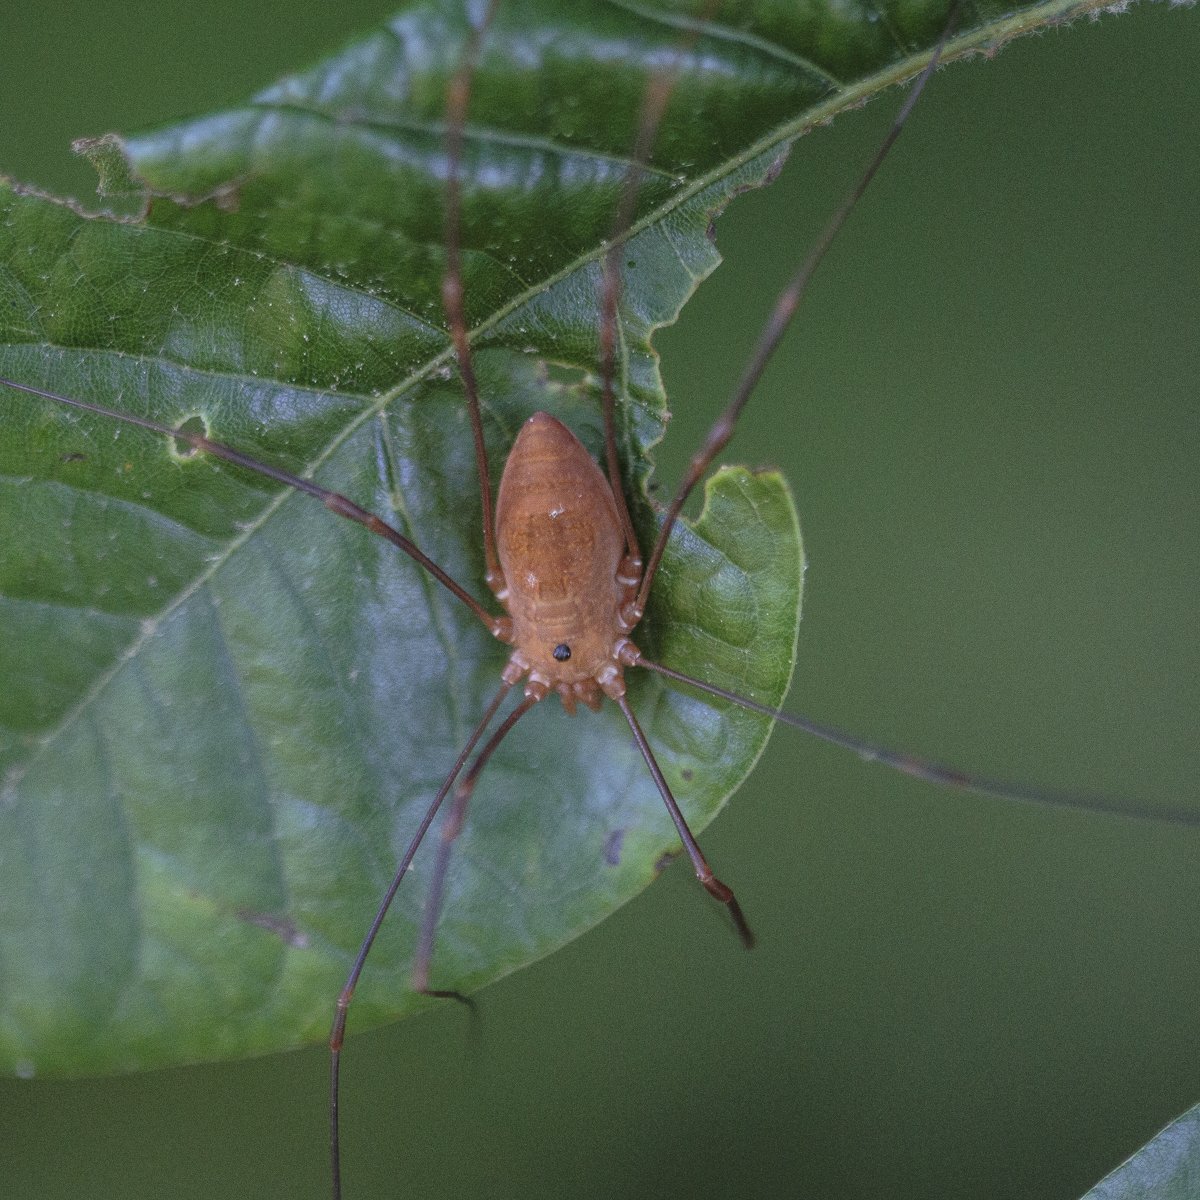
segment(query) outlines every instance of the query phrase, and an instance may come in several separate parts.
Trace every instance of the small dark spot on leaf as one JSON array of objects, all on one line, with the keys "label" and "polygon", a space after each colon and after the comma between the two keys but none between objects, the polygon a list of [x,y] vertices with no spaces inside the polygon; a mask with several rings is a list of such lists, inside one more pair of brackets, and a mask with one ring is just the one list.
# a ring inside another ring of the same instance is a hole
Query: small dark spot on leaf
[{"label": "small dark spot on leaf", "polygon": [[690,782],[694,777],[694,773],[692,769],[688,768],[683,768],[681,771],[681,778],[685,781]]},{"label": "small dark spot on leaf", "polygon": [[670,850],[662,853],[656,861],[654,865],[654,871],[656,875],[662,873],[679,855],[680,851],[676,850]]},{"label": "small dark spot on leaf", "polygon": [[228,213],[236,213],[240,205],[240,194],[241,186],[240,182],[232,182],[214,189],[212,199],[215,205],[220,211]]},{"label": "small dark spot on leaf", "polygon": [[256,912],[245,908],[241,908],[235,911],[237,918],[246,923],[263,929],[278,936],[285,944],[300,949],[307,948],[309,941],[307,935],[296,927],[290,919],[272,914]]},{"label": "small dark spot on leaf", "polygon": [[619,865],[624,838],[626,831],[624,827],[613,830],[606,840],[604,850],[604,859],[607,864],[614,867]]},{"label": "small dark spot on leaf", "polygon": [[86,461],[86,455],[80,452],[70,452],[61,455],[60,460],[63,464],[82,462]]}]

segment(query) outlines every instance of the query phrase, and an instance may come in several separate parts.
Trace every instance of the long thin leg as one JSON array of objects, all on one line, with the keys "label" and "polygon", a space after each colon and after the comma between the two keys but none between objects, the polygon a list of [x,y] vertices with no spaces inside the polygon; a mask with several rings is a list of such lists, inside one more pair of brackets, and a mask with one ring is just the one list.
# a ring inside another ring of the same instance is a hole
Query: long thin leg
[{"label": "long thin leg", "polygon": [[861,176],[779,296],[727,407],[712,426],[703,444],[692,458],[688,469],[669,506],[649,560],[634,607],[638,620],[644,614],[646,603],[670,533],[689,495],[733,434],[736,422],[803,298],[814,273],[839,232],[897,140],[913,108],[938,64],[944,49],[957,24],[958,11],[956,6],[928,63],[915,82],[893,122],[888,134]]},{"label": "long thin leg", "polygon": [[428,808],[407,847],[357,954],[337,1002],[329,1040],[331,1057],[329,1118],[330,1122],[330,1155],[333,1199],[339,1200],[341,1194],[339,1120],[339,1069],[348,1011],[356,986],[376,937],[397,892],[420,846],[445,798],[465,763],[510,690],[511,685],[505,682],[495,695],[456,760],[452,769]]},{"label": "long thin leg", "polygon": [[470,799],[479,776],[492,755],[519,719],[542,699],[538,694],[525,698],[508,716],[491,737],[456,787],[453,802],[441,826],[437,857],[430,879],[420,935],[413,965],[412,982],[413,990],[429,994],[446,995],[453,993],[431,992],[428,986],[436,932],[444,896],[446,878],[453,845],[463,828]]},{"label": "long thin leg", "polygon": [[373,533],[384,538],[408,555],[469,608],[493,634],[501,635],[507,632],[507,618],[493,616],[468,592],[406,537],[379,517],[340,494],[324,488],[310,480],[254,459],[231,447],[198,434],[175,429],[151,419],[63,395],[1,377],[0,385],[77,409],[94,413],[187,443],[193,448],[317,498],[333,513],[358,523]]},{"label": "long thin leg", "polygon": [[445,108],[447,172],[444,228],[447,258],[447,265],[442,286],[442,297],[466,398],[473,438],[481,493],[483,538],[488,585],[495,591],[502,585],[502,576],[496,549],[490,476],[482,425],[478,386],[471,353],[465,312],[461,244],[461,170],[464,141],[464,130],[472,82],[483,37],[495,14],[498,0],[491,0],[480,24],[471,30],[460,62],[447,87]]},{"label": "long thin leg", "polygon": [[663,775],[650,746],[626,699],[623,695],[616,700],[632,731],[634,738],[671,817],[698,880],[712,896],[727,907],[738,934],[747,950],[753,948],[755,940],[733,891],[716,877],[699,847]]},{"label": "long thin leg", "polygon": [[700,37],[703,27],[716,8],[716,0],[711,0],[676,48],[674,64],[668,70],[656,72],[647,83],[639,114],[635,141],[622,186],[602,269],[599,340],[603,416],[605,429],[606,467],[626,541],[628,554],[640,564],[641,558],[622,483],[615,417],[615,374],[617,317],[621,291],[620,265],[626,238],[633,220],[640,183],[684,57]]},{"label": "long thin leg", "polygon": [[877,763],[932,784],[964,792],[983,795],[1008,801],[1111,814],[1132,819],[1193,826],[1200,825],[1200,814],[1186,810],[1144,811],[1129,803],[1101,797],[1055,792],[983,778],[944,764],[891,749],[859,738],[838,728],[820,723],[803,716],[770,708],[740,695],[639,656],[633,664],[773,719],[854,753],[864,760]]}]

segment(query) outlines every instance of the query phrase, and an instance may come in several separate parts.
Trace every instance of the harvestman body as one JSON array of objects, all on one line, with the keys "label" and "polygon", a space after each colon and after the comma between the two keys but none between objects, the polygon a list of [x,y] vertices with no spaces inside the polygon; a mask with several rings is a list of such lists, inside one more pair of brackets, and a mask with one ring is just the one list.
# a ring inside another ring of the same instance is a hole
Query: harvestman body
[{"label": "harvestman body", "polygon": [[627,554],[611,486],[576,437],[554,417],[541,411],[532,415],[520,431],[506,463],[497,498],[497,539],[502,578],[491,586],[511,618],[501,636],[516,646],[501,677],[510,684],[528,677],[527,693],[541,698],[555,690],[572,714],[578,701],[598,711],[603,693],[615,701],[625,694],[623,671],[631,645],[627,636],[640,619],[634,605],[642,573],[642,560]]}]

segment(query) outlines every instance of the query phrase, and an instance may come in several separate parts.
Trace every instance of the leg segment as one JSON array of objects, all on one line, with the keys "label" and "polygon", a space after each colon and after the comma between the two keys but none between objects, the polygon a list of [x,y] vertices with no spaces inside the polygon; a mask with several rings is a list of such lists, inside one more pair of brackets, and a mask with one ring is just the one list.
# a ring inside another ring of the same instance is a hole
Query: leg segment
[{"label": "leg segment", "polygon": [[730,402],[714,424],[701,447],[692,458],[689,467],[672,500],[649,559],[636,604],[637,617],[642,615],[670,533],[689,495],[733,434],[737,421],[797,309],[818,266],[898,138],[917,100],[939,62],[945,46],[957,24],[958,11],[955,7],[930,60],[914,84],[895,118],[888,134],[863,173],[777,299],[772,313],[744,370]]},{"label": "leg segment", "polygon": [[483,536],[488,585],[496,592],[503,584],[496,550],[489,466],[483,433],[478,388],[471,355],[465,311],[461,245],[461,171],[465,126],[471,86],[483,37],[494,15],[499,0],[491,0],[480,24],[471,30],[459,65],[447,86],[445,115],[446,129],[447,171],[445,213],[445,234],[447,265],[442,287],[442,297],[466,398],[471,425],[481,492]]},{"label": "leg segment", "polygon": [[452,769],[427,810],[402,857],[388,889],[365,936],[337,1002],[329,1042],[331,1056],[329,1113],[332,1185],[333,1200],[340,1200],[339,1076],[340,1060],[349,1006],[371,948],[396,894],[415,856],[437,813],[472,751],[508,693],[511,685],[505,682],[493,698],[459,755]]},{"label": "leg segment", "polygon": [[539,695],[527,697],[513,710],[488,741],[455,789],[453,802],[441,829],[437,855],[430,881],[422,925],[413,967],[412,986],[414,991],[432,995],[459,997],[457,993],[430,990],[428,986],[437,925],[440,917],[450,856],[453,846],[463,827],[471,795],[482,771],[492,755],[519,719],[541,699]]},{"label": "leg segment", "polygon": [[636,743],[659,790],[699,881],[712,896],[727,907],[741,941],[747,949],[752,949],[756,941],[733,891],[716,877],[700,849],[659,767],[647,740],[625,697],[621,696],[616,701],[631,728]]}]

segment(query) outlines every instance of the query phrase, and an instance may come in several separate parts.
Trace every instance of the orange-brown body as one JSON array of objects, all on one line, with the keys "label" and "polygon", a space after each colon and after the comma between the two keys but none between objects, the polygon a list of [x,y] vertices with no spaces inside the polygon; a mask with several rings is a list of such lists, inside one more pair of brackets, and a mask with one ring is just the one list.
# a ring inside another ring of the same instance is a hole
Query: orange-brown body
[{"label": "orange-brown body", "polygon": [[528,675],[526,694],[558,692],[569,712],[578,700],[596,709],[604,693],[614,697],[624,693],[622,666],[632,648],[627,636],[635,622],[629,612],[641,577],[641,561],[627,548],[610,483],[574,434],[551,415],[538,411],[523,425],[508,457],[497,496],[495,527],[503,581],[495,592],[511,618],[511,643],[515,646],[504,676],[511,684]]}]

